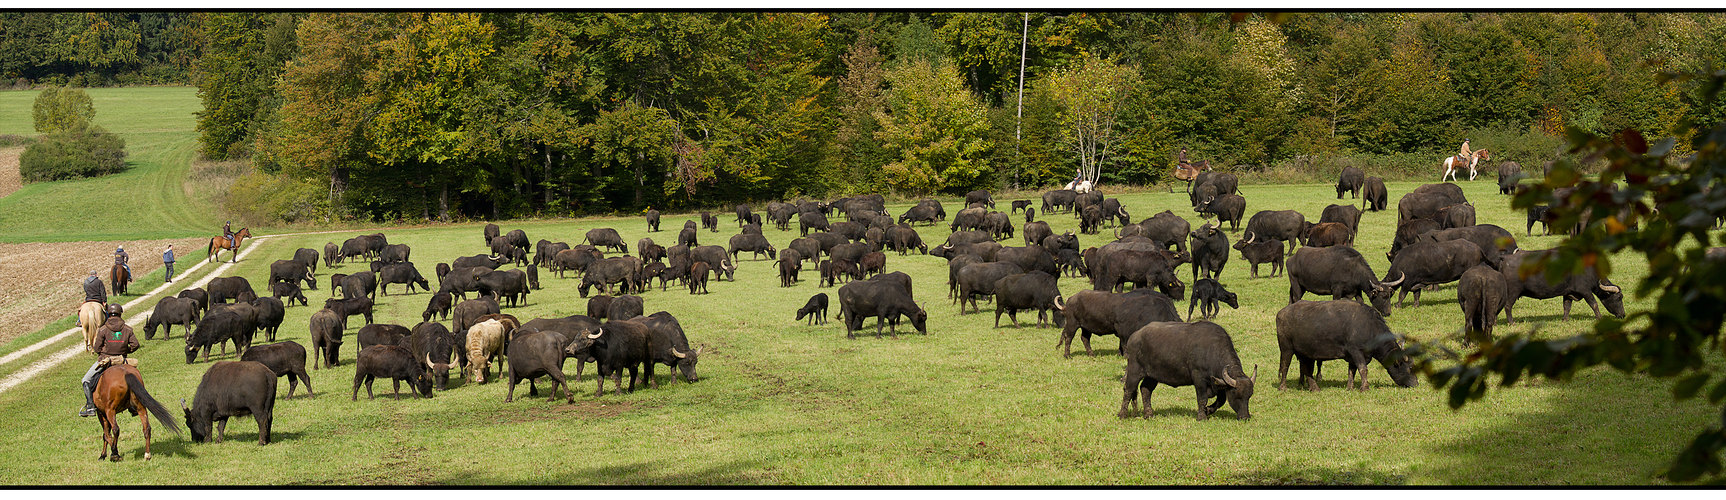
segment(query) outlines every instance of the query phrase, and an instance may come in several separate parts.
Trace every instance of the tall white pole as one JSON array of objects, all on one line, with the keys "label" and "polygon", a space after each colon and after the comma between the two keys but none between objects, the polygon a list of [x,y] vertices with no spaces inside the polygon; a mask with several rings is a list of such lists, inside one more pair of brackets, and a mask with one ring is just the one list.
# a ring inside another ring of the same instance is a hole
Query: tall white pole
[{"label": "tall white pole", "polygon": [[[1022,121],[1024,78],[1024,74],[1026,58],[1026,50],[1028,38],[1028,11],[1023,16],[1021,50],[1021,61],[1019,73],[1019,85],[1016,109],[1015,140],[1016,156],[1022,158]],[[1014,170],[1016,173],[1022,170],[1022,159]],[[1015,183],[1019,180],[1015,177]]]}]

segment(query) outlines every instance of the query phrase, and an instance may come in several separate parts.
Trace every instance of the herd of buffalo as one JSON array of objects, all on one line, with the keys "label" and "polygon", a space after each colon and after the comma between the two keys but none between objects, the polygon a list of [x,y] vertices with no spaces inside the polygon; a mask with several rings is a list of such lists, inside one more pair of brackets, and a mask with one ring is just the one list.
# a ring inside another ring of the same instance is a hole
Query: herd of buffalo
[{"label": "herd of buffalo", "polygon": [[[370,269],[328,276],[332,296],[309,318],[312,370],[339,365],[347,323],[361,316],[351,400],[380,377],[425,398],[444,389],[453,371],[471,383],[484,383],[497,363],[510,402],[517,384],[548,378],[554,402],[559,391],[574,401],[562,368],[566,359],[575,358],[578,381],[587,362],[597,364],[597,397],[610,377],[615,390],[634,390],[639,374],[652,386],[657,364],[694,383],[700,350],[692,348],[677,318],[664,310],[647,316],[640,293],[674,284],[692,294],[707,294],[709,281],[733,281],[738,257],[770,260],[782,286],[796,286],[807,263],[821,287],[837,286],[837,313],[849,338],[875,317],[876,336],[895,333],[901,322],[926,335],[927,308],[914,297],[911,275],[887,271],[887,253],[932,255],[948,261],[948,297],[961,311],[979,311],[979,300],[993,301],[997,328],[1002,316],[1035,311],[1038,325],[1060,328],[1057,347],[1067,356],[1077,335],[1089,354],[1091,335],[1116,335],[1126,366],[1119,416],[1129,418],[1142,395],[1142,416],[1152,415],[1148,397],[1157,385],[1196,387],[1201,421],[1228,403],[1239,419],[1247,419],[1258,369],[1247,373],[1227,331],[1209,320],[1240,301],[1218,278],[1236,251],[1258,278],[1261,264],[1289,281],[1288,305],[1275,314],[1281,390],[1292,359],[1299,359],[1300,385],[1317,391],[1321,362],[1340,359],[1348,363],[1348,386],[1366,390],[1367,364],[1375,359],[1399,386],[1415,385],[1410,361],[1384,319],[1411,292],[1418,307],[1422,290],[1455,282],[1469,340],[1489,338],[1500,310],[1510,322],[1518,298],[1563,298],[1566,318],[1574,299],[1623,317],[1623,295],[1616,285],[1587,271],[1555,281],[1519,277],[1518,264],[1538,253],[1520,250],[1509,230],[1475,221],[1474,207],[1456,184],[1425,184],[1400,198],[1387,271],[1380,275],[1354,247],[1363,210],[1352,204],[1325,207],[1316,223],[1294,210],[1264,210],[1245,217],[1246,200],[1231,174],[1203,171],[1187,187],[1191,208],[1207,220],[1196,229],[1169,209],[1134,223],[1121,201],[1096,192],[1048,191],[1040,202],[1013,200],[1009,213],[998,212],[991,192],[974,190],[951,216],[938,200],[925,199],[894,218],[880,194],[814,201],[734,207],[741,230],[722,245],[701,245],[701,232],[719,232],[718,216],[706,211],[677,230],[676,245],[665,247],[646,237],[631,246],[612,227],[588,230],[579,244],[530,239],[524,231],[484,226],[484,252],[435,265],[436,290],[413,262],[409,245],[391,244],[381,232],[293,252],[292,259],[273,261],[262,297],[245,277],[222,277],[159,301],[144,330],[149,340],[159,327],[183,326],[187,364],[232,345],[241,360],[212,364],[185,415],[196,440],[219,439],[227,417],[253,415],[260,424],[260,443],[267,443],[277,377],[288,377],[290,397],[302,382],[312,394],[304,345],[274,341],[286,307],[311,303],[304,291],[318,289],[317,272],[356,260]],[[550,276],[579,278],[578,294],[588,300],[586,314],[522,321],[501,309],[520,306],[540,285],[540,267]],[[429,292],[421,322],[411,327],[374,322],[372,301],[398,283],[404,293]],[[1365,211],[1387,210],[1385,182],[1350,166],[1339,177],[1336,196],[1362,198]],[[820,292],[795,312],[796,320],[825,325],[830,297]],[[1055,233],[1039,216],[1061,213],[1078,218],[1079,233]],[[946,222],[952,234],[935,246],[925,243],[914,226]],[[781,249],[770,243],[762,228],[790,231],[794,221],[798,237]],[[1058,283],[1061,278],[1087,279],[1091,288],[1063,297]],[[1079,237],[1100,234],[1114,225],[1112,242],[1083,248]],[[1527,231],[1550,216],[1538,208],[1530,211]],[[659,231],[660,212],[646,211],[649,232]],[[1499,176],[1514,181],[1520,168],[1507,161]],[[1190,302],[1185,320],[1175,308],[1178,300]],[[270,344],[250,345],[260,330]],[[1190,280],[1181,280],[1180,265],[1190,265]],[[1309,292],[1332,300],[1304,301]]]}]

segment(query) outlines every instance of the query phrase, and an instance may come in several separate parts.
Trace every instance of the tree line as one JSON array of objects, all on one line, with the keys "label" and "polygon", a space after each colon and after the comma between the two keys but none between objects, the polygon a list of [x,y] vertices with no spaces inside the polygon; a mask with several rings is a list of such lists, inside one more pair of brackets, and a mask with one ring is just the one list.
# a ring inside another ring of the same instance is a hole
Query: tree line
[{"label": "tree line", "polygon": [[[1663,82],[1659,74],[1726,67],[1726,16],[1718,13],[1278,13],[1263,15],[1155,12],[753,13],[444,12],[170,14],[172,30],[137,30],[132,47],[176,47],[196,55],[187,74],[205,104],[197,122],[206,158],[249,158],[258,171],[237,184],[270,217],[446,218],[613,212],[847,192],[917,195],[1057,184],[1081,175],[1108,185],[1164,181],[1179,149],[1228,169],[1352,156],[1370,164],[1411,157],[1430,162],[1472,137],[1477,148],[1509,149],[1528,157],[1551,155],[1566,126],[1604,133],[1631,127],[1651,137],[1671,136],[1681,118],[1705,125],[1726,119],[1726,110],[1704,104],[1693,81]],[[89,72],[75,57],[35,71]],[[0,44],[12,43],[13,18],[0,18]],[[98,53],[125,52],[118,40]],[[176,41],[157,44],[147,32]]]}]

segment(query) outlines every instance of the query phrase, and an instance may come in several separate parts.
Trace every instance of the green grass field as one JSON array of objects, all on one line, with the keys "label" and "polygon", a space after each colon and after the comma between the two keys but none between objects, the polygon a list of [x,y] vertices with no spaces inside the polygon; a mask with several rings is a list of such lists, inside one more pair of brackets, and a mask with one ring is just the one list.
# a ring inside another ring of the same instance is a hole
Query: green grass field
[{"label": "green grass field", "polygon": [[[202,108],[193,87],[139,87],[131,88],[87,89],[96,110],[96,123],[126,139],[129,171],[99,178],[29,184],[0,200],[0,243],[51,241],[96,241],[169,238],[206,235],[219,230],[221,220],[214,214],[208,193],[186,193],[183,183],[198,144],[192,114]],[[0,134],[35,135],[30,112],[36,91],[0,91]]]},{"label": "green grass field", "polygon": [[[1097,356],[1062,357],[1055,345],[1059,330],[1028,325],[991,328],[992,310],[963,315],[945,299],[945,260],[931,256],[890,254],[887,269],[907,272],[930,315],[928,337],[902,331],[898,339],[846,338],[841,323],[807,327],[792,316],[811,294],[837,291],[818,287],[811,271],[797,287],[780,288],[769,261],[740,256],[736,282],[710,282],[711,295],[692,296],[680,289],[645,293],[646,310],[673,312],[702,352],[699,383],[673,385],[662,367],[660,388],[595,397],[592,366],[575,388],[575,405],[525,397],[525,386],[506,405],[504,384],[453,384],[433,399],[390,400],[387,382],[378,400],[349,401],[357,339],[343,345],[342,367],[311,372],[318,396],[278,400],[273,444],[259,448],[250,418],[234,421],[225,444],[195,444],[156,428],[155,460],[145,463],[136,419],[124,419],[123,463],[98,462],[99,424],[74,417],[82,356],[0,396],[0,453],[5,484],[521,484],[526,485],[667,484],[1659,484],[1656,473],[1718,409],[1696,401],[1673,403],[1666,381],[1594,369],[1565,382],[1538,381],[1490,391],[1485,400],[1453,412],[1430,386],[1396,388],[1378,365],[1370,367],[1373,389],[1364,393],[1342,390],[1343,365],[1334,363],[1321,392],[1277,391],[1274,315],[1287,301],[1286,277],[1249,279],[1247,266],[1236,251],[1221,281],[1240,296],[1241,309],[1225,309],[1217,321],[1231,333],[1243,361],[1260,371],[1251,421],[1237,421],[1226,407],[1209,421],[1197,422],[1192,388],[1160,388],[1149,403],[1159,414],[1151,419],[1116,419],[1123,365],[1113,337],[1096,338]],[[150,391],[170,406],[192,395],[208,363],[184,364],[181,331],[170,340],[150,340],[139,354]],[[458,256],[484,253],[480,224],[384,230],[392,243],[409,243],[422,274]],[[661,232],[648,234],[640,217],[504,223],[537,239],[578,243],[590,227],[615,227],[633,247],[641,236],[670,244],[687,215],[667,215]],[[1395,331],[1420,339],[1457,338],[1462,319],[1453,284],[1425,294],[1422,306],[1397,309],[1388,321]],[[1244,186],[1249,211],[1295,208],[1314,220],[1334,196],[1330,185]],[[525,306],[504,310],[525,320],[586,312],[574,279],[545,274]],[[271,262],[360,232],[275,237],[229,272],[263,284]],[[1511,228],[1526,249],[1551,248],[1559,237],[1521,237],[1522,213],[1512,212],[1489,179],[1462,183],[1484,222]],[[1547,337],[1590,329],[1593,317],[1580,303],[1570,321],[1559,320],[1560,301],[1523,299],[1515,310],[1524,322],[1499,332],[1536,328]],[[1358,247],[1381,275],[1395,217],[1393,208],[1364,216]],[[402,295],[399,284],[379,300],[378,321],[413,326],[430,295],[423,291]],[[1179,191],[1122,196],[1136,220],[1169,208],[1198,224]],[[279,338],[310,346],[306,320],[316,307],[290,307]],[[1613,281],[1631,285],[1647,268],[1633,257],[1615,260]],[[702,243],[724,245],[737,226],[722,215],[722,233],[701,232]],[[937,245],[949,232],[942,226],[919,228],[925,241]],[[1070,215],[1042,216],[1059,231],[1077,229]],[[766,236],[782,249],[796,234],[768,228]],[[1062,278],[1064,295],[1089,287],[1083,279]],[[328,270],[319,269],[322,285],[308,297],[326,299]],[[1416,183],[1391,183],[1392,202]],[[1107,235],[1083,235],[1083,246],[1102,245]],[[1644,310],[1648,302],[1631,297],[1627,307]],[[363,269],[358,263],[335,268],[339,273]]]}]

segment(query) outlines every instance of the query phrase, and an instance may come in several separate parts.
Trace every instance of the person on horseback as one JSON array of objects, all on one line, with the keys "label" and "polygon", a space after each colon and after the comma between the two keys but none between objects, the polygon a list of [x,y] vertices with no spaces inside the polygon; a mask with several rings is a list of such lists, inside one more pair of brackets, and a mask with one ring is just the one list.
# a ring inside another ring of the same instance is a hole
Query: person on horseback
[{"label": "person on horseback", "polygon": [[117,247],[115,254],[115,264],[121,265],[127,271],[127,275],[131,276],[132,272],[129,266],[129,256],[123,248],[123,245]]},{"label": "person on horseback", "polygon": [[223,233],[224,237],[228,240],[230,249],[237,251],[238,249],[234,237],[235,233],[231,229],[231,220],[224,223]]},{"label": "person on horseback", "polygon": [[88,276],[82,282],[85,296],[84,301],[89,302],[106,303],[106,294],[104,286],[99,278],[96,270],[91,270]]},{"label": "person on horseback", "polygon": [[128,362],[125,356],[138,350],[142,345],[136,338],[132,328],[122,319],[123,309],[120,304],[110,304],[105,307],[106,319],[97,332],[98,338],[102,339],[102,344],[97,353],[97,360],[82,378],[82,386],[87,404],[78,416],[83,417],[96,416],[96,410],[93,399],[93,394],[96,382],[102,371],[107,367]]},{"label": "person on horseback", "polygon": [[1181,148],[1177,158],[1177,165],[1185,165],[1189,164],[1187,156],[1187,148]]},{"label": "person on horseback", "polygon": [[1474,156],[1469,144],[1469,140],[1465,138],[1462,143],[1457,157],[1465,159],[1472,160]]}]

